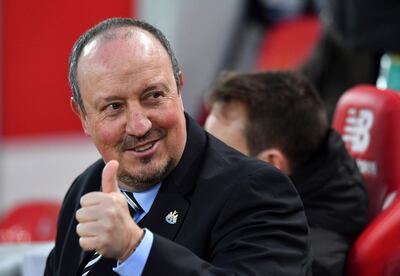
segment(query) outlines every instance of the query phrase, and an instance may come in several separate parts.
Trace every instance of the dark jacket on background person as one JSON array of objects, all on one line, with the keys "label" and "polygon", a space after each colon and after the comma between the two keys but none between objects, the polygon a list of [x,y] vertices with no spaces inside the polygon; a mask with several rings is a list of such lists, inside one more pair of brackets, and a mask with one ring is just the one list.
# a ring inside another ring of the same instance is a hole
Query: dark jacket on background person
[{"label": "dark jacket on background person", "polygon": [[367,191],[354,159],[349,156],[340,136],[337,132],[331,129],[328,133],[319,150],[307,161],[290,176],[296,187],[302,199],[311,230],[311,240],[314,253],[313,276],[345,275],[346,255],[353,242],[367,224],[367,216],[368,202]]},{"label": "dark jacket on background person", "polygon": [[[154,233],[154,241],[142,275],[310,275],[311,257],[307,221],[299,195],[288,178],[271,166],[261,161],[248,158],[207,134],[187,116],[187,141],[183,155],[177,166],[162,183],[161,187],[149,212],[138,224],[142,227],[146,227]],[[60,212],[55,247],[48,257],[45,275],[81,275],[82,269],[93,252],[83,252],[79,245],[76,229],[77,223],[75,216],[81,196],[89,192],[100,190],[101,174],[105,162],[99,160],[77,177],[66,195]],[[111,268],[116,265],[114,260],[103,258],[94,266],[93,275],[113,275]],[[165,223],[165,216],[174,210],[180,215],[175,224]]]}]

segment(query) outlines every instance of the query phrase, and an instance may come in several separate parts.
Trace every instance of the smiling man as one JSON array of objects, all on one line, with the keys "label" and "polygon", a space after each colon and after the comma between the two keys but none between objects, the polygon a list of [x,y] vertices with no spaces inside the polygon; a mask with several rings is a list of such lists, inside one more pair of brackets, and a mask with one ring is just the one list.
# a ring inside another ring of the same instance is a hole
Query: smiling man
[{"label": "smiling man", "polygon": [[[182,99],[183,76],[167,40],[158,30],[146,23],[130,19],[114,18],[100,23],[81,36],[75,44],[70,59],[70,81],[73,93],[71,106],[80,119],[85,133],[90,136],[102,157],[75,179],[64,200],[59,219],[56,243],[47,260],[46,275],[303,275],[309,275],[311,258],[309,249],[308,228],[301,200],[289,179],[273,167],[246,157],[204,132],[184,111]],[[272,185],[263,185],[266,180]]]}]

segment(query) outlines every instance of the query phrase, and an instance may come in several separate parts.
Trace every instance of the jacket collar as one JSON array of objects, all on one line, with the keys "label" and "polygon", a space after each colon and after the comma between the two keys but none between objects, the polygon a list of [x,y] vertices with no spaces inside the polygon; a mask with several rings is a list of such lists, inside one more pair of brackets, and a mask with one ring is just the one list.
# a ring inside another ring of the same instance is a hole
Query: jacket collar
[{"label": "jacket collar", "polygon": [[338,165],[337,161],[340,155],[346,153],[346,150],[339,134],[335,130],[331,128],[327,132],[318,149],[312,154],[309,157],[303,164],[290,175],[290,177],[302,197],[303,197],[321,188],[321,184],[326,182],[334,176],[337,175],[338,169]]}]

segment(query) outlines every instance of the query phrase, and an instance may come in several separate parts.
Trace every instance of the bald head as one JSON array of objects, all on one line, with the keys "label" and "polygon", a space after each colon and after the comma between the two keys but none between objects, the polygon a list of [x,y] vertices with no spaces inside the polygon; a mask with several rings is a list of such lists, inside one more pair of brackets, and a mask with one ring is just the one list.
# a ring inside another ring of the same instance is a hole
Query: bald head
[{"label": "bald head", "polygon": [[167,53],[160,42],[151,34],[145,30],[134,27],[116,27],[98,35],[91,40],[82,50],[77,67],[77,76],[78,80],[82,72],[91,70],[92,62],[94,62],[98,65],[109,66],[120,65],[129,60],[133,62],[139,59],[143,56],[157,57],[165,55],[171,67],[172,66]]}]

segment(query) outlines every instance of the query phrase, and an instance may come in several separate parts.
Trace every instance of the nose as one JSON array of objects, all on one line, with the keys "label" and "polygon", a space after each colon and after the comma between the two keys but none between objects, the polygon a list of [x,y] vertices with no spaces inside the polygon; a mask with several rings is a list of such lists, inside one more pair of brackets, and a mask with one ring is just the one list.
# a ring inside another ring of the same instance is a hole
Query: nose
[{"label": "nose", "polygon": [[127,120],[126,129],[127,134],[138,137],[141,137],[145,135],[152,127],[152,123],[151,121],[144,113],[136,111],[137,112],[131,112],[128,116]]}]

